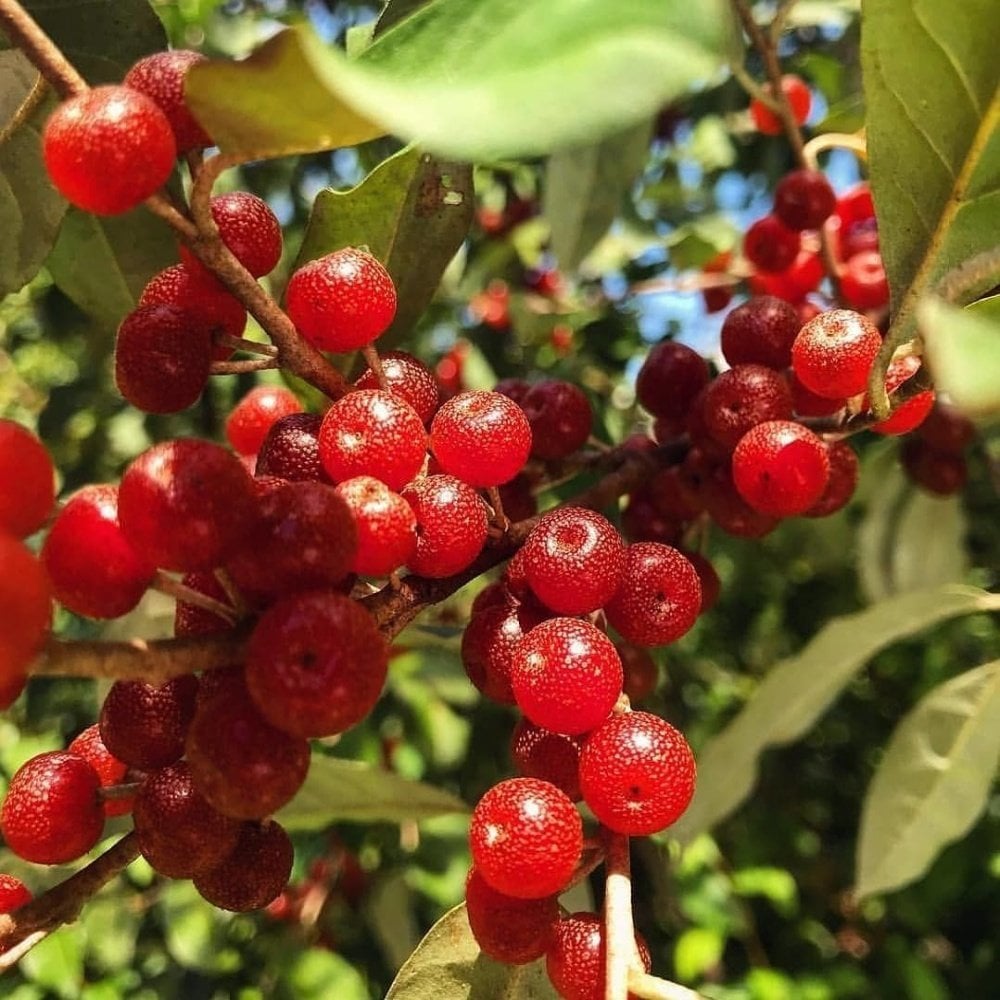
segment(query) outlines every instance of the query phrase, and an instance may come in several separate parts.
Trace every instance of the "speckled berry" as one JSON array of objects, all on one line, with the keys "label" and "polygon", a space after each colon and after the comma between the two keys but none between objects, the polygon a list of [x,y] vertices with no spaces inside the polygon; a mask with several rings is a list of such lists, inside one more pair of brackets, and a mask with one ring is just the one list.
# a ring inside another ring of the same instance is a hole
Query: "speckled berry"
[{"label": "speckled berry", "polygon": [[295,413],[280,418],[272,424],[263,441],[257,456],[255,474],[258,478],[265,475],[293,481],[308,481],[331,482],[320,460],[319,437],[323,419],[322,415],[307,413]]},{"label": "speckled berry", "polygon": [[417,518],[417,548],[407,565],[415,575],[438,579],[454,575],[469,567],[483,549],[488,534],[488,516],[485,504],[473,488],[452,476],[433,475],[417,478],[401,494],[411,506]]},{"label": "speckled berry", "polygon": [[466,910],[472,933],[482,952],[497,961],[510,965],[520,965],[537,960],[544,955],[549,943],[551,931],[559,916],[559,905],[556,896],[549,896],[538,899],[520,899],[495,891],[474,868],[469,874],[466,884]]},{"label": "speckled berry", "polygon": [[730,451],[752,427],[765,421],[790,419],[792,414],[791,394],[787,383],[782,375],[770,368],[755,364],[737,365],[719,375],[707,389],[704,404],[704,418],[707,429],[715,442]]},{"label": "speckled berry", "polygon": [[[95,724],[82,731],[67,747],[67,751],[83,758],[93,767],[98,776],[101,788],[108,788],[124,783],[128,769],[127,765],[114,756],[106,747],[100,734],[99,726]],[[132,811],[134,800],[134,794],[123,797],[107,798],[103,799],[103,812],[106,817],[125,815]]]},{"label": "speckled berry", "polygon": [[573,801],[579,801],[582,796],[579,783],[579,761],[584,739],[581,735],[572,736],[554,732],[536,725],[529,720],[521,718],[516,725],[511,738],[511,755],[519,774],[549,782],[561,790]]},{"label": "speckled berry", "polygon": [[665,341],[654,346],[644,361],[637,377],[636,390],[639,401],[645,409],[657,417],[670,420],[682,420],[688,412],[692,402],[709,380],[709,369],[704,359],[690,347],[671,341]]},{"label": "speckled berry", "polygon": [[881,338],[877,327],[865,315],[849,310],[838,309],[821,313],[802,327],[795,340],[792,350],[792,364],[795,374],[805,387],[823,397],[834,399],[846,398],[864,391],[874,361],[881,345]]},{"label": "speckled berry", "polygon": [[417,521],[412,508],[401,495],[391,490],[380,481],[370,476],[358,476],[344,481],[336,487],[337,494],[345,501],[353,516],[358,536],[358,545],[352,566],[353,572],[374,577],[384,577],[404,566],[414,554],[417,542]]},{"label": "speckled berry", "polygon": [[[430,424],[440,404],[440,395],[435,377],[429,368],[410,354],[400,351],[382,353],[380,359],[383,373],[390,392],[406,400],[418,414],[425,425]],[[374,372],[367,368],[356,381],[355,386],[360,389],[379,389],[380,385]]]},{"label": "speckled berry", "polygon": [[859,475],[859,462],[857,456],[849,444],[843,441],[826,444],[829,463],[829,475],[826,486],[820,497],[804,514],[810,517],[823,517],[831,515],[845,506],[854,494]]},{"label": "speckled berry", "polygon": [[233,851],[219,864],[194,876],[194,886],[202,897],[219,908],[236,912],[246,912],[263,908],[273,901],[286,887],[291,874],[294,855],[293,845],[285,830],[279,823],[269,819],[258,823],[244,823]]},{"label": "speckled berry", "polygon": [[791,348],[801,325],[796,308],[780,298],[765,295],[752,298],[734,309],[727,315],[722,327],[721,342],[723,355],[731,366],[752,364],[782,370],[791,364]]},{"label": "speckled berry", "polygon": [[282,386],[257,386],[239,400],[226,419],[225,432],[230,445],[241,455],[257,455],[271,427],[282,417],[302,411],[302,405],[292,391]]},{"label": "speckled berry", "polygon": [[461,657],[466,673],[477,689],[490,699],[503,704],[516,704],[510,682],[511,660],[520,641],[529,631],[545,619],[545,613],[529,604],[502,603],[475,612],[464,630],[461,647]]},{"label": "speckled berry", "polygon": [[[282,249],[282,235],[279,221],[265,201],[249,192],[236,191],[211,198],[211,214],[218,228],[221,239],[244,268],[256,278],[270,273],[278,263]],[[181,246],[181,259],[188,268],[200,274],[210,274],[188,248]]]},{"label": "speckled berry", "polygon": [[9,874],[0,873],[0,913],[11,913],[32,900],[34,896],[21,880]]},{"label": "speckled berry", "polygon": [[531,453],[540,459],[555,460],[567,457],[584,445],[590,436],[593,420],[593,413],[589,401],[583,391],[573,384],[561,380],[549,379],[531,385],[520,404],[531,428]]},{"label": "speckled berry", "polygon": [[172,50],[152,54],[141,59],[132,66],[123,80],[124,85],[142,92],[156,103],[166,117],[171,127],[179,154],[213,145],[212,139],[193,116],[186,103],[184,92],[184,79],[189,69],[197,63],[206,61],[206,57],[200,53],[189,50]]}]

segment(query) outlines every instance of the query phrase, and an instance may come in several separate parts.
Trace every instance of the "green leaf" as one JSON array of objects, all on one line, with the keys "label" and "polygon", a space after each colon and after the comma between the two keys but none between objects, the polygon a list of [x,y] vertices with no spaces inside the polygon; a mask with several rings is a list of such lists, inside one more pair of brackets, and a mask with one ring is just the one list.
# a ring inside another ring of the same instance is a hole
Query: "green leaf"
[{"label": "green leaf", "polygon": [[706,215],[690,223],[677,227],[667,238],[671,264],[678,269],[687,269],[701,267],[722,252],[733,249],[740,234],[731,220],[722,215]]},{"label": "green leaf", "polygon": [[240,967],[240,956],[233,949],[225,947],[225,937],[221,914],[198,895],[191,882],[178,881],[167,884],[158,900],[164,931],[166,948],[172,958],[181,966],[209,973],[225,973]]},{"label": "green leaf", "polygon": [[19,967],[27,979],[57,996],[71,1000],[78,996],[80,987],[84,980],[84,961],[83,932],[79,926],[71,925],[60,928],[40,942],[20,960]]},{"label": "green leaf", "polygon": [[[40,132],[47,108],[37,110],[0,145],[0,230],[4,235],[0,248],[0,297],[21,288],[38,273],[55,240],[67,205],[48,181],[41,154]],[[0,122],[10,122],[37,79],[37,72],[19,52],[3,51],[0,55]]]},{"label": "green leaf", "polygon": [[788,744],[805,733],[872,656],[895,641],[907,638],[948,619],[975,612],[1000,610],[1000,596],[976,588],[954,585],[896,596],[856,613],[836,618],[823,627],[801,652],[777,664],[765,678],[741,713],[697,755],[698,781],[695,796],[687,812],[670,831],[670,835],[686,843],[733,812],[751,792],[757,779],[757,759],[768,747]]},{"label": "green leaf", "polygon": [[384,161],[357,186],[345,192],[323,190],[316,199],[295,267],[344,246],[366,245],[386,266],[395,282],[398,302],[396,319],[380,341],[380,348],[387,348],[407,334],[432,300],[446,268],[461,245],[471,224],[474,208],[471,168],[467,165],[438,160],[410,146]]},{"label": "green leaf", "polygon": [[955,308],[934,297],[927,297],[919,306],[918,319],[937,387],[948,393],[957,406],[969,413],[987,415],[1000,412],[1000,296],[992,296],[964,309]]},{"label": "green leaf", "polygon": [[[966,0],[958,18],[950,4],[920,4],[895,0],[866,0],[862,21],[862,63],[867,111],[866,125],[870,176],[879,222],[880,242],[892,296],[893,323],[881,357],[887,365],[892,348],[914,336],[917,305],[944,274],[972,256],[995,246],[1000,223],[1000,69],[994,53],[995,0]],[[878,371],[873,377],[873,400],[886,400]],[[986,275],[971,292],[983,292],[995,282]]]},{"label": "green leaf", "polygon": [[549,158],[545,174],[543,211],[550,224],[552,250],[564,270],[573,271],[607,231],[619,212],[623,198],[647,160],[652,124],[647,121],[615,134],[593,145],[559,151]]},{"label": "green leaf", "polygon": [[343,957],[326,949],[313,948],[293,953],[287,966],[283,969],[280,979],[296,1000],[325,1000],[334,996],[338,1000],[368,1000],[370,995],[364,980],[357,970]]},{"label": "green leaf", "polygon": [[906,716],[893,733],[877,771],[867,791],[862,811],[856,870],[857,892],[860,897],[896,889],[920,877],[944,847],[967,833],[985,807],[1000,759],[1000,659],[962,674],[935,688]]},{"label": "green leaf", "polygon": [[359,762],[314,754],[308,777],[295,799],[281,810],[277,817],[281,823],[291,830],[317,830],[339,821],[363,822],[415,820],[468,811],[466,804],[451,794],[431,786],[405,779],[391,772]]},{"label": "green leaf", "polygon": [[177,261],[177,244],[169,228],[142,206],[123,215],[100,217],[72,208],[68,211],[57,241],[49,258],[47,266],[56,284],[80,308],[108,330],[116,329],[124,315],[135,307],[143,287],[154,274]]},{"label": "green leaf", "polygon": [[496,962],[481,954],[469,927],[464,903],[450,911],[435,924],[400,970],[384,1000],[557,1000],[557,995],[548,980],[541,961],[525,966],[509,966]]},{"label": "green leaf", "polygon": [[186,92],[196,115],[226,153],[242,158],[262,158],[353,145],[390,131],[442,157],[470,160],[540,154],[568,146],[589,144],[649,117],[696,82],[707,82],[720,69],[732,26],[723,0],[709,0],[693,5],[682,0],[618,0],[550,0],[543,13],[519,0],[432,0],[379,37],[357,60],[349,61],[304,28],[281,32],[245,61],[196,66],[187,78]]},{"label": "green leaf", "polygon": [[678,977],[681,982],[694,982],[700,979],[720,961],[725,945],[725,939],[718,931],[707,928],[694,927],[689,929],[680,935],[674,946],[674,963]]}]

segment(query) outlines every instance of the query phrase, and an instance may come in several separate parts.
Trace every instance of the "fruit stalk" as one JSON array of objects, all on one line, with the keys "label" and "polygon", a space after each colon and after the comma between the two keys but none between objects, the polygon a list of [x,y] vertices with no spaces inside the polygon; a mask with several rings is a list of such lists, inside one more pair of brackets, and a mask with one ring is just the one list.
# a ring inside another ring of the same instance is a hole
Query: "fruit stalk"
[{"label": "fruit stalk", "polygon": [[35,21],[16,0],[0,0],[0,26],[11,44],[22,51],[61,97],[66,98],[82,93],[88,89],[88,84]]}]

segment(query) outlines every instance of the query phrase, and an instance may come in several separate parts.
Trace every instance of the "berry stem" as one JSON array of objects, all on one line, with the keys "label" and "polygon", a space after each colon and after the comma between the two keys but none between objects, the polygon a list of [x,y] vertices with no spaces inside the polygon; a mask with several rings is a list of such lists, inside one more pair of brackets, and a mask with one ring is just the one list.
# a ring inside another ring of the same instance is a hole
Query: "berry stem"
[{"label": "berry stem", "polygon": [[863,128],[855,133],[826,133],[815,136],[806,143],[803,151],[806,164],[810,169],[819,170],[818,154],[831,149],[848,149],[862,159],[867,159],[867,147]]},{"label": "berry stem", "polygon": [[0,25],[9,42],[23,53],[62,98],[72,97],[89,89],[87,83],[37,23],[16,0],[0,0]]},{"label": "berry stem", "polygon": [[78,872],[11,914],[0,915],[0,943],[6,948],[0,956],[0,972],[11,969],[28,950],[61,925],[74,921],[85,903],[138,857],[139,851],[136,833],[130,832],[104,853]]},{"label": "berry stem", "polygon": [[627,1000],[629,988],[629,970],[638,960],[632,911],[629,838],[624,835],[609,833],[606,860],[606,888],[604,906],[606,953],[606,985],[605,1000]]},{"label": "berry stem", "polygon": [[221,375],[240,374],[268,370],[274,370],[279,368],[279,361],[275,356],[231,361],[218,361],[212,362],[210,371],[212,375]]},{"label": "berry stem", "polygon": [[634,967],[629,970],[628,985],[629,993],[646,1000],[704,1000],[703,995],[678,984],[648,974]]},{"label": "berry stem", "polygon": [[0,146],[6,143],[25,123],[44,98],[48,85],[43,75],[39,73],[34,83],[11,118],[0,130]]},{"label": "berry stem", "polygon": [[273,345],[238,337],[223,333],[216,336],[216,342],[222,346],[227,346],[235,350],[256,354],[272,358],[278,357],[278,349]]},{"label": "berry stem", "polygon": [[98,797],[102,800],[115,800],[126,799],[136,794],[143,783],[136,781],[101,787],[98,791]]},{"label": "berry stem", "polygon": [[243,618],[248,614],[249,610],[243,597],[228,571],[220,566],[213,572],[238,618]]},{"label": "berry stem", "polygon": [[179,601],[199,607],[225,620],[234,625],[237,619],[235,610],[228,605],[216,600],[193,588],[189,587],[162,571],[158,569],[152,584],[152,588]]},{"label": "berry stem", "polygon": [[379,386],[380,390],[387,392],[391,391],[387,378],[386,378],[379,354],[374,344],[366,344],[361,350],[367,364],[370,369],[373,373]]},{"label": "berry stem", "polygon": [[502,500],[498,487],[493,486],[487,488],[487,493],[490,505],[494,513],[493,523],[499,531],[501,536],[509,529],[511,523],[504,512]]}]

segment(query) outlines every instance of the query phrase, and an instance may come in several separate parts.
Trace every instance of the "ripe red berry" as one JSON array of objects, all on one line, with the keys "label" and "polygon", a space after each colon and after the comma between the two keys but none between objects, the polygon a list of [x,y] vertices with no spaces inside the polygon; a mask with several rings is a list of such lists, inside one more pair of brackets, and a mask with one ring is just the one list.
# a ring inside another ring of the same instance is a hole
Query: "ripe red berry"
[{"label": "ripe red berry", "polygon": [[577,386],[561,380],[549,379],[533,384],[520,403],[529,425],[531,434],[531,453],[540,459],[553,460],[564,458],[580,448],[589,439],[594,415],[586,395]]},{"label": "ripe red berry", "polygon": [[720,594],[721,584],[719,576],[711,562],[698,552],[688,551],[681,552],[692,565],[697,573],[701,584],[702,598],[699,614],[706,614],[716,603]]},{"label": "ripe red berry", "polygon": [[307,413],[294,413],[280,418],[271,426],[258,452],[255,470],[255,476],[270,476],[293,481],[317,481],[329,483],[329,479],[322,465],[319,449],[319,437],[323,419],[322,415]]},{"label": "ripe red berry", "polygon": [[730,312],[724,321],[721,333],[721,344],[724,357],[731,366],[753,364],[783,370],[791,364],[791,347],[801,326],[797,310],[785,300],[772,296],[758,296],[750,299]]},{"label": "ripe red berry", "polygon": [[511,738],[511,755],[518,772],[523,776],[535,778],[551,783],[561,790],[573,801],[579,801],[582,796],[579,784],[579,760],[584,738],[581,734],[573,736],[549,731],[523,718],[518,721]]},{"label": "ripe red berry", "polygon": [[[221,634],[231,630],[233,626],[231,622],[207,609],[178,599],[175,606],[174,633],[177,637]],[[225,605],[231,605],[231,599],[213,571],[203,571],[184,575],[181,581],[183,585],[214,599]]]},{"label": "ripe red berry", "polygon": [[425,460],[427,436],[419,416],[407,402],[399,397],[379,390],[359,390],[350,393],[332,405],[323,419],[319,440],[320,458],[327,473],[335,483],[361,475],[369,475],[382,481],[390,488],[398,491],[416,476]]},{"label": "ripe red berry", "polygon": [[500,393],[485,391],[470,391],[456,395],[443,404],[435,416],[430,431],[430,446],[442,470],[476,487],[497,486],[514,478],[527,461],[532,445],[532,431],[524,411],[514,402]]},{"label": "ripe red berry", "polygon": [[[4,568],[0,576],[0,650],[6,650],[8,655],[7,666],[17,665],[22,669],[41,646],[51,624],[51,585],[39,560],[22,542],[0,531],[0,567]],[[17,674],[24,673],[19,668]]]},{"label": "ripe red berry", "polygon": [[532,778],[515,778],[502,781],[485,793],[473,811],[469,836],[473,863],[485,881],[496,891],[522,899],[539,899],[559,893],[567,886],[577,866],[582,849],[582,820],[570,799],[554,785]]},{"label": "ripe red berry", "polygon": [[225,431],[227,439],[236,452],[242,455],[257,455],[269,430],[276,421],[285,416],[302,412],[302,405],[292,391],[282,386],[256,386],[240,399],[227,417]]},{"label": "ripe red berry", "polygon": [[53,509],[55,498],[55,472],[52,461],[40,440],[22,426],[10,420],[0,419],[0,529],[20,538],[27,537],[42,527]]},{"label": "ripe red berry", "polygon": [[800,249],[791,264],[779,272],[758,271],[748,277],[748,283],[754,295],[772,295],[796,306],[797,312],[802,305],[804,297],[818,288],[825,276],[824,264],[819,254],[808,249]]},{"label": "ripe red berry", "polygon": [[[67,747],[67,752],[75,754],[88,762],[97,773],[101,788],[109,788],[123,783],[126,779],[127,765],[114,756],[106,747],[100,734],[99,726],[95,724],[82,731]],[[105,817],[111,817],[124,815],[132,811],[135,796],[131,795],[120,798],[107,798],[103,800],[103,810]]]},{"label": "ripe red berry", "polygon": [[747,538],[760,538],[774,529],[779,522],[778,518],[761,513],[747,503],[737,490],[732,477],[731,461],[713,468],[705,484],[704,491],[706,510],[717,525],[730,535]]},{"label": "ripe red berry", "polygon": [[494,391],[503,394],[521,406],[525,397],[531,388],[531,384],[523,379],[510,377],[500,380],[494,387]]},{"label": "ripe red berry", "polygon": [[836,204],[836,214],[844,233],[856,225],[862,225],[873,221],[875,217],[874,205],[869,183],[861,182],[839,197]]},{"label": "ripe red berry", "polygon": [[829,477],[824,491],[820,497],[804,514],[810,517],[824,517],[834,513],[844,507],[851,498],[856,488],[859,472],[859,464],[856,454],[846,442],[838,441],[827,445],[829,464]]},{"label": "ripe red berry", "polygon": [[836,204],[836,196],[829,182],[820,171],[806,169],[798,169],[790,172],[784,176],[775,189],[774,213],[784,225],[793,230],[805,230],[818,229],[834,211]]},{"label": "ripe red berry", "polygon": [[[384,376],[390,392],[403,398],[413,407],[425,425],[430,423],[440,404],[440,395],[434,375],[427,366],[411,355],[401,351],[392,351],[381,355],[380,359]],[[377,377],[373,371],[366,369],[354,384],[359,389],[380,389]]]},{"label": "ripe red berry", "polygon": [[186,103],[184,93],[184,78],[192,65],[206,60],[205,55],[189,50],[175,50],[155,53],[141,59],[133,65],[123,80],[124,85],[143,93],[155,102],[166,117],[171,127],[179,154],[213,145],[213,141],[193,116]]},{"label": "ripe red berry", "polygon": [[466,910],[472,933],[482,952],[496,961],[511,965],[519,965],[534,961],[544,955],[549,943],[552,928],[559,918],[559,905],[556,896],[549,896],[538,899],[518,899],[496,891],[482,877],[477,870],[471,869],[466,884]]},{"label": "ripe red berry", "polygon": [[[551,939],[546,958],[546,970],[550,981],[563,1000],[604,1000],[606,993],[606,968],[605,923],[596,913],[578,912],[558,920],[551,932]],[[635,940],[644,969],[648,972],[651,967],[650,954],[643,938],[636,933]],[[629,1000],[636,1000],[635,994],[629,993]]]},{"label": "ripe red berry", "polygon": [[19,879],[3,872],[0,876],[0,913],[11,913],[32,900],[34,896]]},{"label": "ripe red berry", "polygon": [[672,420],[681,420],[685,418],[695,398],[709,381],[709,369],[704,359],[688,346],[671,341],[665,341],[654,346],[646,358],[637,376],[636,389],[638,400],[644,408],[656,417]]},{"label": "ripe red berry", "polygon": [[931,411],[935,401],[935,392],[931,388],[915,395],[894,407],[889,417],[884,420],[872,425],[871,430],[882,435],[899,435],[906,434],[921,426]]},{"label": "ripe red berry", "polygon": [[609,623],[628,641],[643,646],[665,645],[678,639],[691,628],[700,612],[702,596],[699,577],[693,566],[677,549],[657,543],[643,542],[630,545],[626,552],[626,565],[622,586],[605,608]]},{"label": "ripe red berry", "polygon": [[[790,106],[796,123],[802,125],[808,117],[811,107],[811,93],[806,83],[796,75],[787,74],[781,77],[781,88],[783,96]],[[753,99],[750,104],[750,113],[755,126],[759,132],[768,135],[780,135],[784,130],[784,126],[780,118],[770,109],[759,100]],[[773,92],[769,83],[764,88],[769,94]]]},{"label": "ripe red berry", "polygon": [[31,757],[12,777],[0,813],[0,828],[7,846],[22,859],[39,864],[60,864],[75,860],[92,849],[100,837],[104,826],[104,815],[98,793],[100,785],[97,773],[87,761],[75,754],[63,751],[51,751]]},{"label": "ripe red berry", "polygon": [[246,685],[260,712],[270,723],[285,732],[308,738],[330,736],[351,728],[367,716],[376,703],[385,682],[389,651],[369,613],[358,603],[343,595],[325,591],[308,591],[285,598],[266,611],[250,635],[246,663]]},{"label": "ripe red berry", "polygon": [[584,799],[600,821],[614,831],[631,836],[643,836],[659,832],[674,823],[688,807],[694,792],[696,771],[694,757],[683,735],[665,721],[647,712],[631,712],[613,716],[589,735],[581,753],[580,778]]},{"label": "ripe red berry", "polygon": [[102,740],[112,754],[129,766],[145,772],[167,766],[180,758],[184,751],[185,735],[194,714],[198,682],[194,675],[185,675],[171,680],[158,687],[139,681],[118,681],[113,684],[102,706],[99,723]]},{"label": "ripe red berry", "polygon": [[735,366],[720,374],[708,387],[704,401],[703,414],[705,425],[715,442],[731,450],[751,428],[766,421],[791,419],[792,403],[789,387],[782,375],[770,368],[754,364]]},{"label": "ripe red berry", "polygon": [[199,699],[195,716],[189,728],[186,743],[186,756],[195,785],[211,806],[225,815],[240,819],[258,819],[272,814],[293,798],[305,779],[309,767],[310,753],[308,741],[279,730],[266,721],[249,695],[240,673],[236,672],[215,680],[212,693]]},{"label": "ripe red berry", "polygon": [[767,272],[782,272],[791,266],[799,253],[801,237],[799,232],[788,228],[775,215],[767,215],[750,225],[744,237],[743,252],[748,261],[760,270]]},{"label": "ripe red berry", "polygon": [[803,326],[796,338],[792,350],[792,364],[796,377],[811,391],[826,398],[841,399],[856,395],[864,390],[873,363],[881,345],[881,339],[878,329],[868,318],[857,312],[839,309],[821,313]]},{"label": "ripe red berry", "polygon": [[149,774],[142,783],[136,797],[134,809],[134,824],[142,855],[159,874],[172,878],[188,878],[222,862],[234,849],[241,830],[240,821],[223,815],[210,806],[195,786],[187,763],[179,761]]},{"label": "ripe red berry", "polygon": [[936,450],[959,454],[972,443],[976,435],[975,425],[959,409],[938,399],[926,419],[918,429],[918,436],[930,447]]},{"label": "ripe red berry", "polygon": [[234,849],[220,864],[195,875],[193,884],[203,898],[219,908],[236,912],[246,912],[263,908],[273,901],[287,886],[291,873],[294,856],[293,846],[284,828],[273,820],[268,819],[258,823],[244,823]]},{"label": "ripe red berry", "polygon": [[353,515],[358,539],[357,551],[351,568],[355,573],[377,577],[384,577],[404,566],[415,552],[417,541],[417,522],[413,510],[403,497],[388,488],[381,481],[369,476],[359,476],[340,483],[336,488],[337,493],[345,502]]},{"label": "ripe red berry", "polygon": [[849,258],[840,279],[841,292],[844,300],[851,308],[859,310],[874,310],[889,306],[889,286],[881,254],[876,250],[858,252]]},{"label": "ripe red berry", "polygon": [[[265,201],[249,192],[237,191],[213,197],[211,201],[211,212],[223,242],[242,265],[253,277],[261,277],[271,272],[279,261],[282,250],[282,235],[279,221]],[[180,252],[183,263],[193,272],[201,276],[212,275],[187,247],[182,246]]]},{"label": "ripe red berry", "polygon": [[513,604],[505,602],[500,604],[475,611],[463,633],[461,648],[461,657],[466,673],[478,690],[491,699],[503,704],[516,704],[510,682],[511,660],[520,641],[528,632],[546,618],[545,613],[529,604]]},{"label": "ripe red berry", "polygon": [[965,457],[960,453],[935,450],[919,437],[913,437],[905,440],[900,454],[902,465],[910,479],[923,489],[936,495],[945,496],[954,495],[962,490],[968,477],[968,470]]},{"label": "ripe red berry", "polygon": [[[647,649],[625,642],[617,642],[616,648],[622,661],[624,674],[623,689],[632,706],[646,698],[654,691],[659,679],[659,669]],[[686,558],[693,562],[690,554],[685,554]]]},{"label": "ripe red berry", "polygon": [[793,407],[793,412],[800,417],[812,417],[831,416],[844,408],[847,404],[847,398],[829,398],[818,395],[806,387],[796,375],[794,369],[789,368],[786,375],[792,395]]},{"label": "ripe red berry", "polygon": [[45,164],[53,184],[66,199],[82,210],[103,215],[115,215],[132,209],[154,193],[167,181],[173,168],[177,150],[169,121],[157,105],[146,95],[125,86],[106,85],[94,88],[60,103],[46,123],[42,139]]},{"label": "ripe red berry", "polygon": [[581,507],[564,507],[545,514],[531,531],[523,547],[524,568],[527,581],[532,591],[545,606],[560,614],[573,615],[585,614],[598,610],[615,594],[622,580],[625,562],[625,545],[616,528],[600,514]]},{"label": "ripe red berry", "polygon": [[189,439],[177,439],[153,446],[133,461],[124,474],[119,490],[119,522],[124,533],[138,554],[162,568],[184,572],[217,567],[238,546],[253,523],[255,508],[252,481],[237,457],[212,442]]},{"label": "ripe red berry", "polygon": [[389,327],[395,315],[397,302],[395,286],[388,272],[378,259],[366,251],[348,247],[307,263],[291,276],[286,291],[286,303],[289,316],[303,337],[319,349],[340,352],[358,349],[371,343]]},{"label": "ripe red berry", "polygon": [[553,618],[532,629],[517,646],[511,660],[511,685],[519,707],[532,722],[547,729],[571,735],[587,732],[608,716],[621,694],[623,678],[622,665],[615,648],[607,636],[589,622],[571,618]]},{"label": "ripe red berry", "polygon": [[655,541],[670,545],[678,541],[683,533],[683,522],[662,513],[658,508],[649,489],[641,488],[630,496],[627,505],[622,513],[622,532],[629,541]]},{"label": "ripe red berry", "polygon": [[432,475],[418,478],[402,491],[402,495],[414,511],[417,522],[417,547],[408,564],[413,574],[436,579],[451,576],[467,568],[482,551],[488,532],[488,518],[486,506],[473,488],[452,476]]}]

